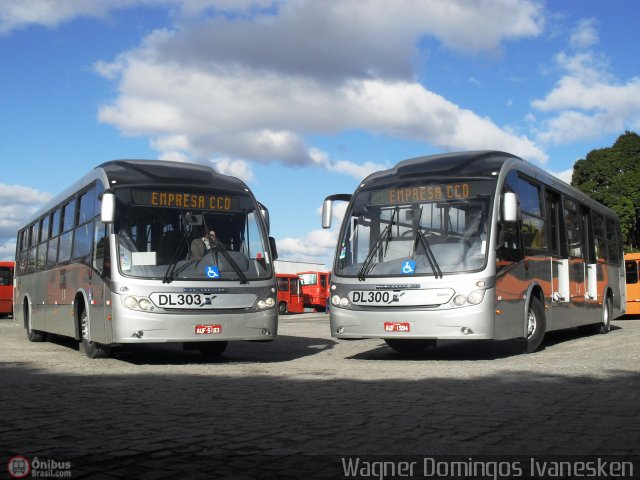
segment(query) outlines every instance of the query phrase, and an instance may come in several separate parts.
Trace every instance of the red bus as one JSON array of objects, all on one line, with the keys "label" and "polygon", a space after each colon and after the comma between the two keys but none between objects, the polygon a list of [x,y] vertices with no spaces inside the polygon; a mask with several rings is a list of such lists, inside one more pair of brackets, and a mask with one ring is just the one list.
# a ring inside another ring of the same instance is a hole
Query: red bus
[{"label": "red bus", "polygon": [[14,296],[13,279],[15,263],[13,262],[0,262],[0,316],[13,316],[13,298]]},{"label": "red bus", "polygon": [[278,310],[279,314],[294,313],[304,313],[304,306],[302,294],[300,287],[300,280],[296,274],[277,274],[278,300]]},{"label": "red bus", "polygon": [[304,307],[313,308],[318,311],[326,311],[327,303],[329,296],[329,289],[331,272],[319,272],[299,272],[298,275],[301,281],[304,300]]}]

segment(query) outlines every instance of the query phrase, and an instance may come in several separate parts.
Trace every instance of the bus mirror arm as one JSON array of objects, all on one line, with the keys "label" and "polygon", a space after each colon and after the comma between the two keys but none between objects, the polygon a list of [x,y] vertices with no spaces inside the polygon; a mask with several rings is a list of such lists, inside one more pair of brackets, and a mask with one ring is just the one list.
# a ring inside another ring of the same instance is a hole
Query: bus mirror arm
[{"label": "bus mirror arm", "polygon": [[112,190],[107,190],[102,194],[101,209],[101,221],[104,223],[113,223],[115,219],[115,204],[116,202],[115,195]]},{"label": "bus mirror arm", "polygon": [[260,212],[264,220],[266,226],[267,232],[268,234],[270,230],[270,220],[269,211],[262,203],[258,202],[260,210]]},{"label": "bus mirror arm", "polygon": [[498,251],[503,247],[504,243],[504,228],[502,223],[498,221],[497,228],[497,237],[495,250]]}]

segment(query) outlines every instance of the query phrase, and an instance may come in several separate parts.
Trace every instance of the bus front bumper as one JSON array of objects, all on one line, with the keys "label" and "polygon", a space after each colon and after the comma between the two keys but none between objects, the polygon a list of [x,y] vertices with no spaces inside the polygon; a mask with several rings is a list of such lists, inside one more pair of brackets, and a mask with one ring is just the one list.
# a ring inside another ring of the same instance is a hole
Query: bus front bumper
[{"label": "bus front bumper", "polygon": [[352,310],[331,306],[330,311],[330,327],[332,336],[341,339],[376,338],[398,338],[463,340],[461,339],[494,339],[494,318],[495,312],[491,301],[486,298],[479,305],[445,309],[419,310],[380,309],[376,310]]},{"label": "bus front bumper", "polygon": [[208,315],[183,313],[175,314],[170,313],[156,314],[123,310],[126,315],[113,315],[112,326],[113,337],[112,342],[118,344],[224,341],[246,340],[259,341],[274,341],[277,335],[278,319],[276,307],[259,312],[225,313],[212,312]]}]

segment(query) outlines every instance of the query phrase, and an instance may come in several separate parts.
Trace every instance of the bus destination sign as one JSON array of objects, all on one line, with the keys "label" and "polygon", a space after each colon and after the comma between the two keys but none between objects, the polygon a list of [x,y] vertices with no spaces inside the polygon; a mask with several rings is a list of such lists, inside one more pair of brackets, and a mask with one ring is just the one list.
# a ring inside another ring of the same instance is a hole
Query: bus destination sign
[{"label": "bus destination sign", "polygon": [[149,191],[133,191],[132,194],[134,204],[139,205],[145,205],[158,207],[181,208],[190,208],[204,210],[229,211],[237,208],[237,201],[232,197],[225,195],[214,195],[197,193],[183,192]]},{"label": "bus destination sign", "polygon": [[410,203],[421,203],[433,201],[465,199],[475,194],[470,183],[452,183],[450,184],[435,184],[424,186],[409,187],[389,189],[371,192],[371,205],[388,205]]}]

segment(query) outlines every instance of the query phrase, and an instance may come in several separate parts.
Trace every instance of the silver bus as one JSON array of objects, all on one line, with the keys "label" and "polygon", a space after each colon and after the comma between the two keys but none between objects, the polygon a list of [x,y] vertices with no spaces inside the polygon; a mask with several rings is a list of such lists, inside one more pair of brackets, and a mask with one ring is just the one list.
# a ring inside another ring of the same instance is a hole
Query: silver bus
[{"label": "silver bus", "polygon": [[514,155],[493,150],[428,156],[402,161],[391,169],[374,173],[363,180],[353,195],[339,194],[328,196],[323,203],[323,228],[331,226],[333,201],[349,201],[337,244],[331,283],[330,327],[332,336],[345,339],[380,337],[393,349],[402,352],[418,352],[440,340],[487,339],[500,340],[519,339],[525,352],[533,352],[540,346],[546,331],[575,327],[607,333],[612,318],[624,313],[626,299],[623,251],[617,214],[574,188]]},{"label": "silver bus", "polygon": [[[277,333],[277,292],[273,262],[277,256],[275,242],[268,235],[268,212],[240,179],[217,173],[209,167],[186,163],[144,160],[118,160],[101,164],[49,202],[18,231],[16,253],[16,273],[15,312],[33,342],[44,341],[47,332],[72,337],[79,341],[81,350],[92,358],[109,356],[112,346],[127,344],[182,342],[187,349],[198,349],[205,355],[215,356],[221,354],[230,340],[274,340]],[[193,245],[201,247],[197,256]]]}]

